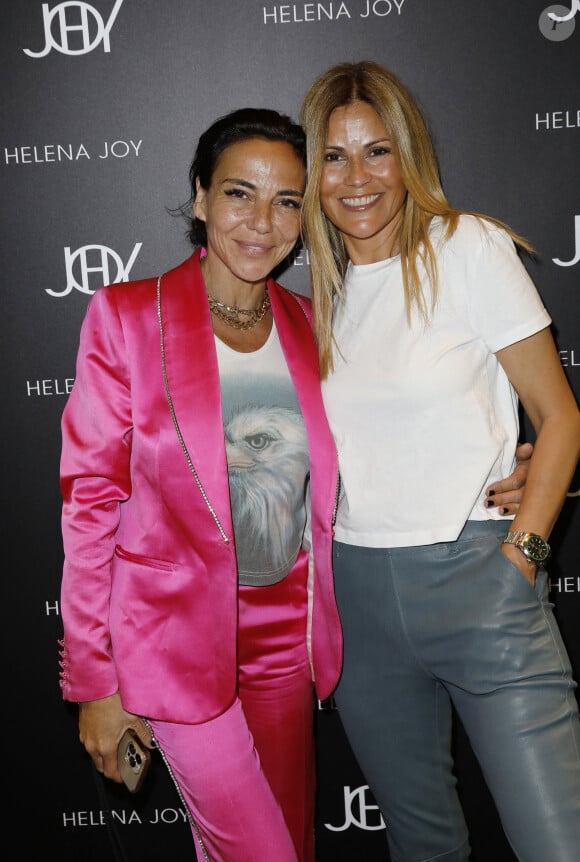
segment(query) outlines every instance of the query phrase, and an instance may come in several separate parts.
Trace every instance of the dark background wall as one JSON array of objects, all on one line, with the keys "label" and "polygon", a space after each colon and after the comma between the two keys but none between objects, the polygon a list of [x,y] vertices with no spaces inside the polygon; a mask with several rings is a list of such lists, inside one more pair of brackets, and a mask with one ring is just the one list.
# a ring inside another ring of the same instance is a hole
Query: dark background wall
[{"label": "dark background wall", "polygon": [[[2,113],[0,147],[2,195],[1,266],[4,388],[3,429],[4,658],[3,775],[11,810],[6,830],[31,858],[57,858],[65,862],[117,859],[138,860],[191,860],[190,838],[177,798],[160,767],[138,799],[111,784],[100,785],[77,738],[76,709],[62,703],[58,686],[59,588],[62,562],[58,476],[60,415],[73,380],[79,328],[90,294],[103,283],[158,274],[189,255],[183,222],[167,213],[188,198],[187,173],[197,136],[218,116],[242,105],[272,106],[296,116],[303,94],[316,75],[340,60],[374,59],[392,68],[416,94],[433,130],[447,192],[454,204],[502,217],[535,245],[539,259],[527,264],[554,319],[554,330],[565,371],[577,395],[580,391],[579,293],[580,221],[580,2],[547,5],[545,0],[363,0],[275,3],[262,0],[105,0],[42,3],[35,0],[5,0],[1,14]],[[320,798],[317,831],[320,862],[387,859],[384,826],[345,741],[336,709],[317,711]],[[551,593],[576,670],[580,674],[579,482],[577,473],[554,536]],[[457,769],[478,862],[513,860],[467,741],[457,728]],[[281,280],[308,294],[308,261],[304,252]],[[548,17],[549,11],[569,20],[557,24]]]}]

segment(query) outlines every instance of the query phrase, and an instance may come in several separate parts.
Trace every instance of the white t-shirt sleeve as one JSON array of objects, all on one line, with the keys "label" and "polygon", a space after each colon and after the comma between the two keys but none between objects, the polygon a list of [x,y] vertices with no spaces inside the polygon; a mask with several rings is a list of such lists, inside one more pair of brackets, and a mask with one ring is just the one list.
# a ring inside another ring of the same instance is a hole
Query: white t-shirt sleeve
[{"label": "white t-shirt sleeve", "polygon": [[473,325],[493,353],[532,335],[550,325],[551,319],[533,282],[518,255],[513,241],[506,232],[489,223],[479,224],[473,219],[468,220],[472,222],[467,231],[478,230],[479,238],[473,238],[469,260],[470,271],[468,281],[469,286],[468,305]]}]

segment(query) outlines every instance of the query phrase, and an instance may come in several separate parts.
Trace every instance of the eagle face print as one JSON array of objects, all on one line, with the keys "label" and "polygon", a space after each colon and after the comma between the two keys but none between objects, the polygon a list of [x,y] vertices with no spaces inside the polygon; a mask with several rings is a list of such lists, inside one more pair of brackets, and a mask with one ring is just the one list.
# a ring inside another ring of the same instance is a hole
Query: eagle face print
[{"label": "eagle face print", "polygon": [[248,381],[233,377],[222,383],[225,443],[229,477],[231,505],[240,582],[248,584],[265,584],[278,582],[289,572],[301,547],[306,520],[305,494],[309,473],[309,453],[304,423],[290,379],[266,376],[252,379],[252,400],[243,398],[248,394]]}]

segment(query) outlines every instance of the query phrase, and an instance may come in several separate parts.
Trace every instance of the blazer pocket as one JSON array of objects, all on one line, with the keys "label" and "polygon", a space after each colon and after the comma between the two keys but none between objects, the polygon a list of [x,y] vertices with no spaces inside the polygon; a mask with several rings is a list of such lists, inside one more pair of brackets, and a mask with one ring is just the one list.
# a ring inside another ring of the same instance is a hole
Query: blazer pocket
[{"label": "blazer pocket", "polygon": [[115,556],[126,561],[158,570],[160,569],[171,572],[175,570],[175,566],[172,562],[152,557],[131,552],[119,545],[115,545]]}]

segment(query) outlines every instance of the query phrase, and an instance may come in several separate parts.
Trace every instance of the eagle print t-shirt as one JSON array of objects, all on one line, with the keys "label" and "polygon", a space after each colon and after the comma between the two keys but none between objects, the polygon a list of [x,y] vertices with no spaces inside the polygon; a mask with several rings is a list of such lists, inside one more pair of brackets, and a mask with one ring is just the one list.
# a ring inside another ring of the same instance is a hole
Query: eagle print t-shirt
[{"label": "eagle print t-shirt", "polygon": [[306,489],[309,477],[309,454],[304,422],[274,323],[268,340],[258,351],[240,354],[215,338],[221,385],[223,420],[239,581],[243,585],[263,586],[281,581],[291,569],[301,548],[306,521]]}]

